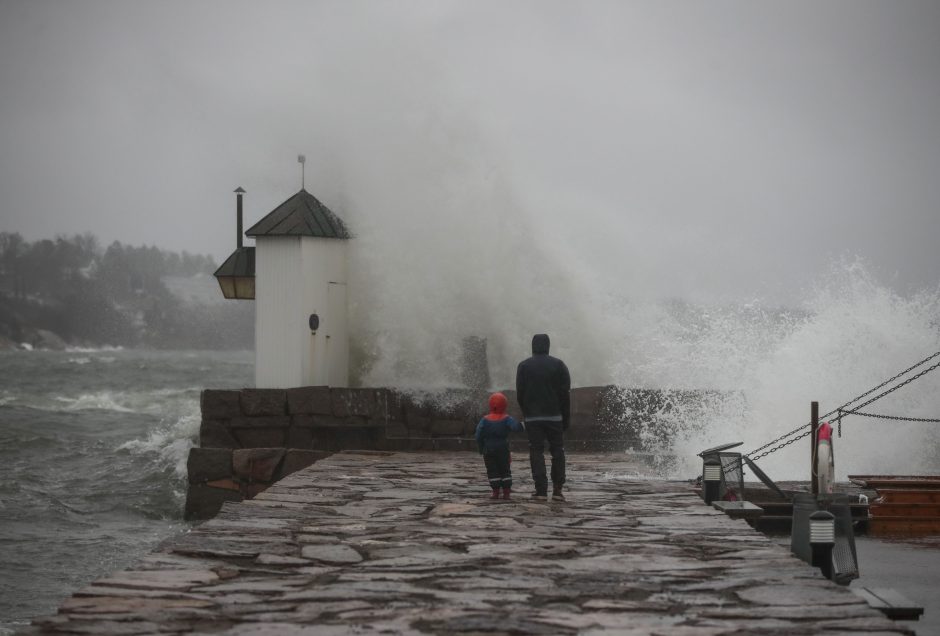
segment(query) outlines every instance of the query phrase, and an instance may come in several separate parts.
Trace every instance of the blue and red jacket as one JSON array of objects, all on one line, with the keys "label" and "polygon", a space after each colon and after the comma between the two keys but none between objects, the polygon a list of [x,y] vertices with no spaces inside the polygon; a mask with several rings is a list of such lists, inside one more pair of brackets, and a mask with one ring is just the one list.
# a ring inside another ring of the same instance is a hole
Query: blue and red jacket
[{"label": "blue and red jacket", "polygon": [[475,437],[481,454],[488,451],[503,449],[508,449],[508,437],[511,432],[520,432],[524,430],[522,424],[514,418],[506,414],[507,404],[507,398],[501,393],[495,393],[489,397],[490,412],[480,420],[476,428]]}]

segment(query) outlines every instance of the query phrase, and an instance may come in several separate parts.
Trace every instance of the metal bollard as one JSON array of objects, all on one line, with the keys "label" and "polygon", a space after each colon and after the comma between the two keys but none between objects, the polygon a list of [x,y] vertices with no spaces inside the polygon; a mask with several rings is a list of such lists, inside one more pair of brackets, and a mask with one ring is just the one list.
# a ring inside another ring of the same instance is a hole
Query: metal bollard
[{"label": "metal bollard", "polygon": [[703,497],[706,504],[710,504],[719,498],[720,488],[722,476],[722,468],[721,463],[718,459],[710,458],[703,461]]},{"label": "metal bollard", "polygon": [[832,579],[833,571],[832,554],[835,541],[835,516],[827,511],[816,511],[809,516],[809,533],[812,552],[812,565],[819,567],[824,576],[828,579]]}]

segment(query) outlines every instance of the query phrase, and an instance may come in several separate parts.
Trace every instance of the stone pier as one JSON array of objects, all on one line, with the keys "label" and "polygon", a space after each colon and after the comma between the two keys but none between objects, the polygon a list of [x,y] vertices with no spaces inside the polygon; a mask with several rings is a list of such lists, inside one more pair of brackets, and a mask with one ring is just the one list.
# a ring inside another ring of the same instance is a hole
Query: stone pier
[{"label": "stone pier", "polygon": [[26,634],[218,634],[260,636],[346,634],[589,634],[593,633],[685,635],[754,634],[911,634],[908,628],[883,617],[846,589],[834,584],[741,521],[732,520],[703,504],[687,483],[642,480],[643,465],[628,455],[570,455],[568,502],[530,502],[527,463],[517,456],[518,493],[512,501],[490,501],[480,457],[471,453],[341,452],[290,475],[250,500],[226,503],[215,518],[167,542],[132,568],[97,581],[64,602],[56,616],[36,620]]},{"label": "stone pier", "polygon": [[[312,386],[280,389],[203,390],[201,397],[202,419],[198,447],[191,449],[187,464],[189,481],[185,513],[186,520],[205,519],[215,516],[224,503],[252,498],[275,482],[331,453],[348,449],[415,452],[442,451],[476,451],[474,432],[479,419],[487,411],[488,390],[460,389],[412,393],[386,388],[345,388]],[[567,449],[585,452],[642,450],[644,433],[661,443],[669,438],[672,425],[661,419],[677,409],[693,421],[697,409],[705,409],[723,394],[700,390],[652,390],[609,386],[578,387],[571,390],[571,424],[565,439]],[[509,414],[522,420],[514,390],[504,390],[509,402]],[[515,451],[528,451],[525,436],[518,436],[510,442]]]}]

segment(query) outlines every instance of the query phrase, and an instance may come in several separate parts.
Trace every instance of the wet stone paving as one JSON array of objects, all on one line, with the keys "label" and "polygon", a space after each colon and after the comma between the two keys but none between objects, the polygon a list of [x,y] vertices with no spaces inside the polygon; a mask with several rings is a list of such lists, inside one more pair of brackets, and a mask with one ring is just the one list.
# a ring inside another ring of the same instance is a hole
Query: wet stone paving
[{"label": "wet stone paving", "polygon": [[707,636],[721,634],[911,634],[904,625],[886,619],[846,589],[832,583],[751,528],[704,505],[687,483],[641,480],[642,466],[628,455],[570,455],[567,502],[534,502],[524,462],[514,464],[519,489],[510,501],[490,501],[480,457],[471,453],[392,453],[340,452],[282,480],[253,500],[226,505],[217,517],[169,541],[131,568],[97,581],[63,602],[57,615],[36,620],[26,634],[224,634],[244,636],[317,634],[650,634]]}]

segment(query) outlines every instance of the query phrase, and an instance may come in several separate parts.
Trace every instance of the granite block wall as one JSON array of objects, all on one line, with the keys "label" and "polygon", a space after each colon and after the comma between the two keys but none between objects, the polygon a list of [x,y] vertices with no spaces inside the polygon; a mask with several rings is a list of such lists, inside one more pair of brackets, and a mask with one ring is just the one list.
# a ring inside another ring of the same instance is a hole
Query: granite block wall
[{"label": "granite block wall", "polygon": [[[333,388],[320,386],[282,389],[205,390],[201,397],[202,420],[198,447],[192,449],[188,460],[189,486],[185,515],[190,519],[212,517],[224,503],[252,497],[275,481],[332,453],[347,449],[401,451],[475,451],[474,431],[479,418],[486,413],[489,391],[457,388],[433,393],[406,393],[386,388]],[[672,392],[604,386],[574,388],[571,393],[571,424],[565,438],[569,450],[618,451],[642,448],[644,436],[655,436],[664,415],[684,401],[702,400],[703,392]],[[506,390],[512,416],[521,419],[514,391]],[[512,448],[519,453],[528,450],[524,434],[513,438]]]}]

